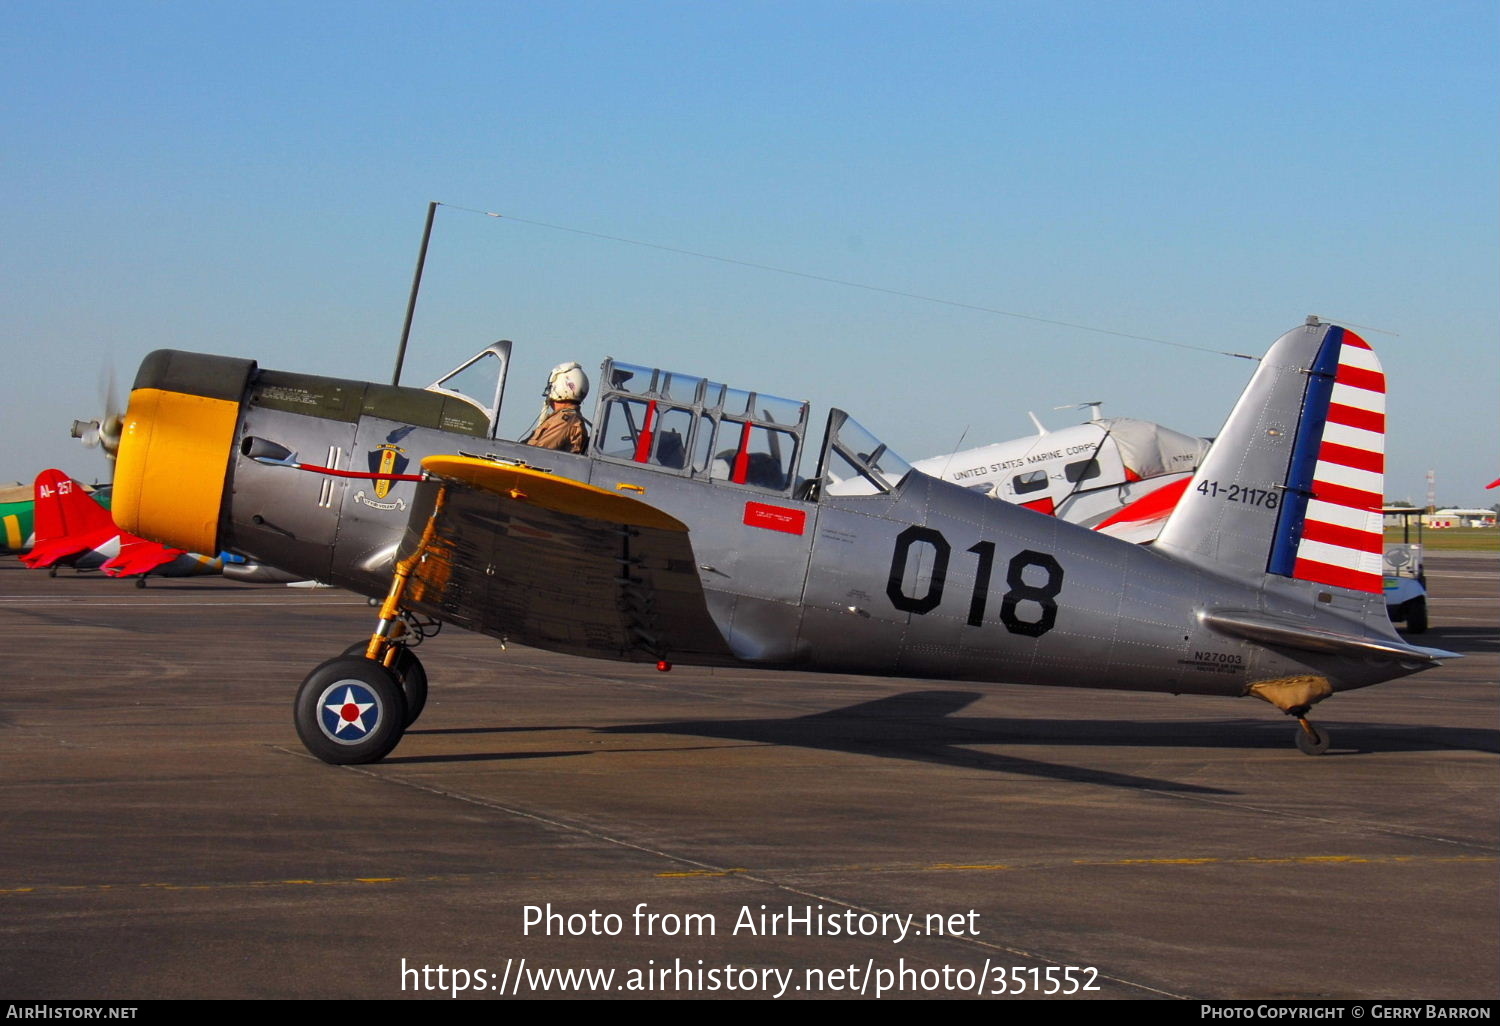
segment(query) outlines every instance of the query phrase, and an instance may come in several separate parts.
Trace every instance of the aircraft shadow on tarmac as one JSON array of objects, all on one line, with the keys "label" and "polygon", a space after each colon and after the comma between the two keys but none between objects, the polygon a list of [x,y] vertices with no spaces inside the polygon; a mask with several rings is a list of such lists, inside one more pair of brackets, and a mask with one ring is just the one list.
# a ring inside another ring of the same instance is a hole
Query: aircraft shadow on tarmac
[{"label": "aircraft shadow on tarmac", "polygon": [[1436,627],[1425,633],[1407,638],[1416,644],[1446,649],[1466,655],[1500,652],[1500,627]]},{"label": "aircraft shadow on tarmac", "polygon": [[[979,691],[917,691],[810,715],[771,719],[726,719],[628,724],[596,728],[600,734],[706,737],[757,744],[809,748],[937,764],[961,768],[1134,789],[1222,795],[1238,793],[1222,789],[1074,765],[1061,765],[972,747],[984,745],[1039,745],[1132,748],[1286,749],[1287,759],[1303,759],[1291,747],[1290,732],[1296,728],[1289,720],[1133,721],[1066,719],[1020,719],[953,716],[983,696]],[[1500,731],[1489,729],[1347,723],[1334,720],[1337,730],[1329,757],[1375,751],[1416,751],[1462,749],[1500,752]],[[505,760],[516,755],[496,754],[393,757],[386,763]],[[518,728],[464,728],[457,733],[515,732]],[[599,753],[557,751],[526,756]],[[587,729],[576,727],[541,727],[536,730]]]},{"label": "aircraft shadow on tarmac", "polygon": [[381,760],[380,765],[408,765],[476,762],[491,761],[509,761],[595,755],[599,752],[584,750],[556,750],[479,754],[460,754],[417,756],[392,756]]},{"label": "aircraft shadow on tarmac", "polygon": [[[203,579],[213,575],[205,574],[193,578],[177,579],[155,575],[148,575],[145,587],[152,591],[182,591],[201,592],[208,591],[231,592],[245,592],[251,589],[282,588],[281,585],[226,581],[219,583],[209,583]],[[53,580],[57,582],[67,582],[72,581],[89,583],[106,582],[109,586],[121,589],[137,588],[137,578],[132,576],[112,578],[96,570],[68,570],[57,575]],[[9,567],[0,565],[0,569],[28,569],[17,564]]]}]

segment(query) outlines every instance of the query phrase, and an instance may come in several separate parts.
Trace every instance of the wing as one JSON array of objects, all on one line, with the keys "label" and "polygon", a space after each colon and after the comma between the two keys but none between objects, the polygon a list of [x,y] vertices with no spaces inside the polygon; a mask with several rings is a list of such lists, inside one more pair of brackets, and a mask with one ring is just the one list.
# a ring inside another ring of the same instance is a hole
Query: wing
[{"label": "wing", "polygon": [[644,502],[540,471],[461,456],[433,456],[422,461],[431,478],[419,486],[401,556],[403,560],[422,548],[403,603],[411,610],[490,635],[556,651],[632,661],[670,660],[729,664],[735,660],[708,611],[686,525]]}]

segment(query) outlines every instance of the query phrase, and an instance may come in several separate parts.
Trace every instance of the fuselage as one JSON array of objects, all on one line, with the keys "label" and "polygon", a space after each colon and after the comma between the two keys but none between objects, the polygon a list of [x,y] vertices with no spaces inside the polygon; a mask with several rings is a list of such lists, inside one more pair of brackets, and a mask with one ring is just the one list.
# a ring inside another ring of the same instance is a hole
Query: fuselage
[{"label": "fuselage", "polygon": [[[706,610],[731,661],[752,665],[927,678],[1237,695],[1256,682],[1317,674],[1337,689],[1363,686],[1408,672],[1329,655],[1275,648],[1216,632],[1201,616],[1207,610],[1246,610],[1360,633],[1362,612],[1334,597],[1314,610],[1304,587],[1226,577],[912,471],[885,489],[843,489],[824,471],[835,439],[826,438],[819,472],[810,482],[794,473],[804,452],[791,453],[791,472],[768,484],[660,455],[660,444],[613,446],[599,439],[587,456],[561,453],[492,438],[449,399],[421,390],[259,370],[248,362],[177,354],[186,370],[143,373],[136,386],[156,396],[128,416],[116,503],[134,531],[183,548],[211,542],[299,577],[326,581],[374,598],[386,595],[398,547],[414,528],[415,482],[342,478],[259,463],[243,452],[247,438],[271,439],[323,468],[412,473],[428,455],[462,453],[503,458],[636,498],[688,524]],[[152,513],[151,485],[191,476],[197,491],[170,511]],[[193,388],[210,378],[217,393],[183,413],[160,395],[200,398]],[[170,418],[185,418],[195,451],[167,437]],[[548,639],[495,630],[513,641],[570,650]],[[219,461],[218,484],[201,482]],[[613,414],[600,409],[600,430]],[[801,445],[800,432],[780,443]]]}]

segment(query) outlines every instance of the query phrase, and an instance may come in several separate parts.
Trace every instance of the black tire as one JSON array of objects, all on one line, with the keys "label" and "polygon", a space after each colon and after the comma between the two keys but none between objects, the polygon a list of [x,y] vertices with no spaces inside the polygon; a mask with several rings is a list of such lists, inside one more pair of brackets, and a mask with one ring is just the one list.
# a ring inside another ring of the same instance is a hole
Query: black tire
[{"label": "black tire", "polygon": [[146,578],[143,576],[138,576],[135,581],[135,587],[139,589],[143,589],[147,587]]},{"label": "black tire", "polygon": [[406,704],[406,727],[411,726],[423,712],[428,698],[428,677],[422,664],[416,655],[409,648],[402,646],[396,660],[395,668],[402,687]]},{"label": "black tire", "polygon": [[1428,628],[1428,613],[1425,597],[1417,597],[1406,604],[1405,631],[1412,634],[1418,634],[1426,632]]},{"label": "black tire", "polygon": [[1296,744],[1300,751],[1307,755],[1314,756],[1322,755],[1328,750],[1331,740],[1329,733],[1326,729],[1313,726],[1310,732],[1299,725],[1296,734]]},{"label": "black tire", "polygon": [[[406,645],[401,645],[394,665],[396,675],[401,684],[406,701],[407,717],[404,725],[410,727],[424,711],[428,696],[428,678],[418,657]],[[344,656],[364,656],[369,642],[357,642],[345,649]]]},{"label": "black tire", "polygon": [[294,720],[297,732],[307,749],[321,760],[336,765],[360,764],[377,761],[387,755],[400,741],[406,725],[407,710],[403,690],[395,675],[382,665],[362,657],[342,656],[324,662],[310,673],[300,687],[294,705]]}]

